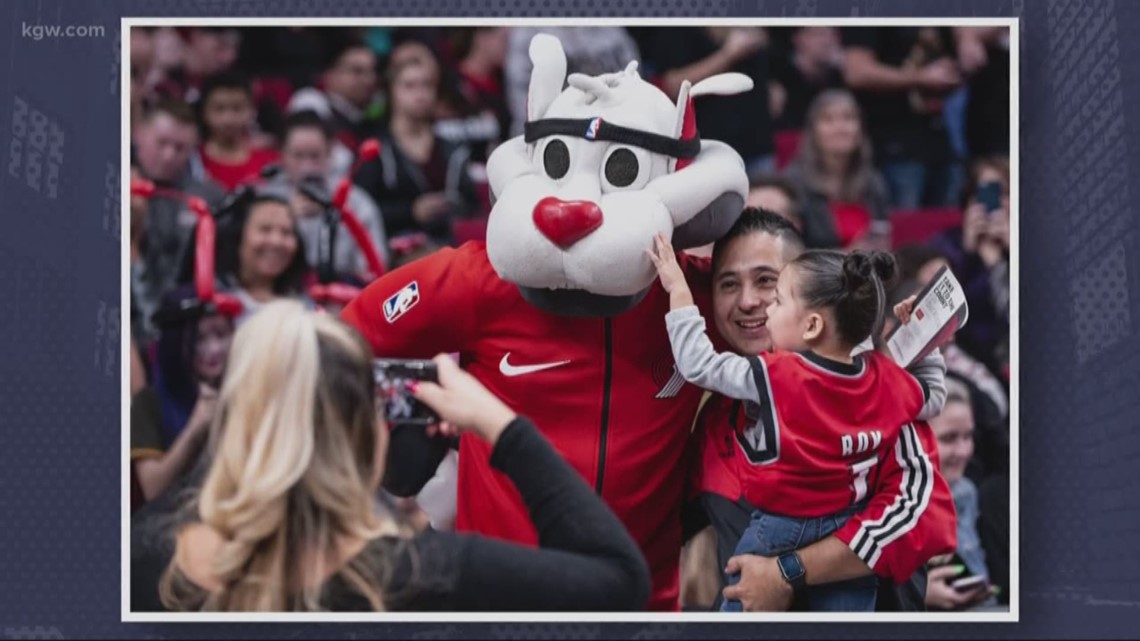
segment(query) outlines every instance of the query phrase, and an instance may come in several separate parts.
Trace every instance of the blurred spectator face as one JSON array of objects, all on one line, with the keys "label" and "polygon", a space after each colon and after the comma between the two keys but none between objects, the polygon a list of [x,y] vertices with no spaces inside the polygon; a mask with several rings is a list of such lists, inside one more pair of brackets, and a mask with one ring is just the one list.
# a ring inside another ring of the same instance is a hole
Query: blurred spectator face
[{"label": "blurred spectator face", "polygon": [[915,278],[921,286],[925,286],[931,282],[942,267],[949,267],[949,263],[944,258],[939,258],[930,261],[923,265],[918,271]]},{"label": "blurred spectator face", "polygon": [[159,72],[164,73],[169,70],[179,67],[182,63],[186,46],[185,42],[173,27],[159,27],[153,35],[154,49],[154,57],[153,64]]},{"label": "blurred spectator face", "polygon": [[206,127],[210,137],[222,140],[231,141],[241,138],[249,133],[254,123],[255,113],[251,97],[246,91],[236,88],[220,88],[211,92],[207,98],[203,111]]},{"label": "blurred spectator face", "polygon": [[1002,191],[1001,200],[1003,208],[1008,215],[1009,208],[1009,191],[1010,189],[1008,172],[993,164],[981,163],[974,168],[974,179],[976,185],[984,185],[988,183],[995,182],[1002,185]]},{"label": "blurred spectator face", "polygon": [[393,113],[415,120],[426,120],[431,118],[436,104],[438,79],[434,67],[424,62],[411,62],[397,70],[392,84],[391,97]]},{"label": "blurred spectator face", "polygon": [[775,299],[777,277],[786,263],[784,241],[768,233],[755,232],[735,238],[725,247],[713,274],[713,304],[715,324],[720,334],[738,354],[757,354],[770,350],[772,346],[771,336],[767,327],[767,308]]},{"label": "blurred spectator face", "polygon": [[787,194],[779,188],[769,186],[751,187],[746,200],[746,206],[765,209],[776,213],[790,222],[798,228],[802,225],[794,212],[794,204]]},{"label": "blurred spectator face", "polygon": [[360,107],[366,106],[371,100],[376,90],[377,81],[375,57],[371,50],[365,47],[354,47],[344,52],[338,60],[335,66],[325,74],[325,86],[328,91]]},{"label": "blurred spectator face", "polygon": [[941,465],[941,471],[947,482],[953,483],[961,479],[974,450],[974,420],[970,404],[962,400],[951,400],[946,403],[941,414],[930,420],[930,424],[937,438]]},{"label": "blurred spectator face", "polygon": [[155,42],[152,34],[139,28],[130,28],[130,92],[131,106],[135,107],[140,104],[147,87],[147,81],[154,63],[155,53]]},{"label": "blurred spectator face", "polygon": [[293,129],[284,142],[281,152],[282,167],[288,180],[295,185],[301,183],[307,178],[317,176],[324,178],[327,174],[329,168],[330,142],[321,130],[313,127]]},{"label": "blurred spectator face", "polygon": [[234,331],[231,321],[220,315],[202,317],[198,322],[197,342],[195,347],[194,360],[194,371],[199,380],[215,385],[221,380]]},{"label": "blurred spectator face", "polygon": [[820,108],[813,123],[811,123],[813,137],[821,153],[825,155],[852,155],[862,142],[862,131],[857,104],[849,96],[840,95],[830,100]]},{"label": "blurred spectator face", "polygon": [[496,67],[500,67],[504,64],[509,45],[509,29],[505,27],[494,27],[490,28],[476,28],[472,49],[472,53],[478,55]]},{"label": "blurred spectator face", "polygon": [[247,283],[251,281],[274,281],[286,271],[298,249],[297,238],[293,216],[290,210],[285,204],[273,201],[255,203],[251,209],[244,227],[239,252],[241,282]]},{"label": "blurred spectator face", "polygon": [[393,49],[389,58],[388,65],[388,69],[396,69],[411,60],[416,59],[423,61],[434,61],[434,56],[431,49],[420,41],[410,40],[400,44]]},{"label": "blurred spectator face", "polygon": [[186,63],[193,73],[201,77],[208,77],[214,75],[231,67],[237,59],[240,45],[240,32],[233,30],[215,31],[199,29],[193,29],[190,34],[184,54]]},{"label": "blurred spectator face", "polygon": [[837,29],[833,27],[806,27],[797,31],[793,38],[793,45],[797,54],[809,60],[819,63],[831,61],[839,47],[840,42]]},{"label": "blurred spectator face", "polygon": [[140,131],[137,147],[138,162],[147,177],[164,182],[174,182],[184,175],[188,166],[188,160],[196,145],[197,139],[195,128],[192,124],[181,122],[168,114],[159,112],[153,115]]}]

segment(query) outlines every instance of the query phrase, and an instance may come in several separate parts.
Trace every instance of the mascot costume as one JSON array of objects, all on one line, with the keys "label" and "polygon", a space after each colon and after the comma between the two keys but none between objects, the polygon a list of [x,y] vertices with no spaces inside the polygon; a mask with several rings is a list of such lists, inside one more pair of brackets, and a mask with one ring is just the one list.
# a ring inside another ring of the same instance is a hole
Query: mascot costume
[{"label": "mascot costume", "polygon": [[[726,144],[698,138],[693,98],[709,94],[728,95],[752,89],[751,80],[740,74],[718,74],[692,86],[684,82],[676,104],[639,75],[634,61],[624,71],[593,77],[566,73],[566,59],[558,39],[540,34],[529,45],[532,62],[525,135],[502,144],[489,159],[488,172],[494,203],[485,240],[438,252],[378,279],[344,310],[343,318],[361,332],[379,357],[428,358],[440,352],[459,353],[461,365],[518,413],[528,416],[624,522],[646,557],[654,581],[650,610],[678,610],[681,515],[687,472],[686,444],[703,391],[684,382],[675,369],[664,320],[670,302],[646,253],[656,233],[665,232],[678,250],[704,245],[722,236],[740,215],[748,186],[743,160]],[[521,498],[508,479],[489,466],[490,447],[478,438],[463,434],[460,443],[456,529],[532,545],[538,540]],[[698,305],[709,310],[709,262],[680,255]]]}]

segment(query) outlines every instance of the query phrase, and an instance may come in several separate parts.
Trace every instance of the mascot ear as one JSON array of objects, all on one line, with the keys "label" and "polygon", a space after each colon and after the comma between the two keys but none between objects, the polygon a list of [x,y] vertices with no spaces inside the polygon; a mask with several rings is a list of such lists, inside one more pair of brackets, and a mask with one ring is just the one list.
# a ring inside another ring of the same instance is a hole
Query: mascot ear
[{"label": "mascot ear", "polygon": [[[722,143],[702,140],[701,152],[696,158],[671,160],[670,174],[656,180],[647,187],[656,191],[673,215],[675,227],[672,244],[679,249],[698,247],[714,241],[724,235],[738,218],[744,204],[748,183],[742,160],[735,152]],[[705,95],[733,95],[751,90],[754,84],[749,77],[739,73],[725,73],[709,77],[693,86],[687,81],[683,82],[678,97],[674,137],[683,140],[697,135],[693,98]],[[684,216],[701,201],[709,204],[692,216]]]},{"label": "mascot ear", "polygon": [[705,95],[732,95],[750,91],[754,86],[753,81],[746,75],[739,73],[725,73],[708,77],[692,87],[691,96],[695,97]]},{"label": "mascot ear", "polygon": [[[740,73],[725,73],[711,76],[693,86],[687,80],[683,82],[678,94],[676,117],[673,137],[682,140],[691,139],[697,135],[696,118],[692,99],[704,95],[731,95],[749,91],[755,86],[750,77]],[[670,164],[670,172],[680,170],[692,164],[693,159],[671,159]]]},{"label": "mascot ear", "polygon": [[[689,80],[683,81],[678,94],[677,109],[677,114],[673,133],[673,137],[681,140],[692,139],[697,134],[695,115],[691,98],[691,85]],[[683,169],[692,163],[692,159],[680,159],[672,158],[669,162],[669,169],[670,173],[677,170]]]},{"label": "mascot ear", "polygon": [[556,37],[546,34],[539,34],[532,38],[529,49],[529,56],[533,65],[528,94],[527,117],[529,121],[540,119],[556,98],[562,92],[567,70],[567,60],[560,42]]}]

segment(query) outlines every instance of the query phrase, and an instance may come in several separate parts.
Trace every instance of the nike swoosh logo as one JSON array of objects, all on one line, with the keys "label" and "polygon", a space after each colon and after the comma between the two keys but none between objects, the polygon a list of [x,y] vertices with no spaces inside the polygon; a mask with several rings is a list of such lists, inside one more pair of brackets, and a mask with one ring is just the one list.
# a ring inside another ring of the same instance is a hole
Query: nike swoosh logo
[{"label": "nike swoosh logo", "polygon": [[511,365],[508,361],[510,354],[509,351],[503,358],[499,365],[500,371],[504,376],[513,377],[537,372],[557,367],[571,362],[567,360],[557,362],[533,365],[519,366]]}]

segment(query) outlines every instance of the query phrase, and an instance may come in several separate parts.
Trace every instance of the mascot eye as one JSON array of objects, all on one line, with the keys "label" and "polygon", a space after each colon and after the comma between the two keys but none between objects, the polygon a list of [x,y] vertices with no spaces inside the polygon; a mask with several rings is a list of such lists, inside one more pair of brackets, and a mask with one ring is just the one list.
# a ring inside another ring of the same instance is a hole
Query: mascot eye
[{"label": "mascot eye", "polygon": [[615,187],[622,188],[632,185],[637,179],[639,172],[639,162],[634,152],[626,148],[619,148],[608,157],[604,169],[606,180]]},{"label": "mascot eye", "polygon": [[602,192],[607,194],[611,192],[625,192],[640,189],[648,183],[653,173],[653,160],[649,153],[641,148],[611,145],[602,158]]},{"label": "mascot eye", "polygon": [[548,144],[545,148],[543,156],[544,167],[545,171],[549,177],[556,180],[560,179],[566,175],[569,169],[570,161],[569,149],[563,141],[555,139]]}]

